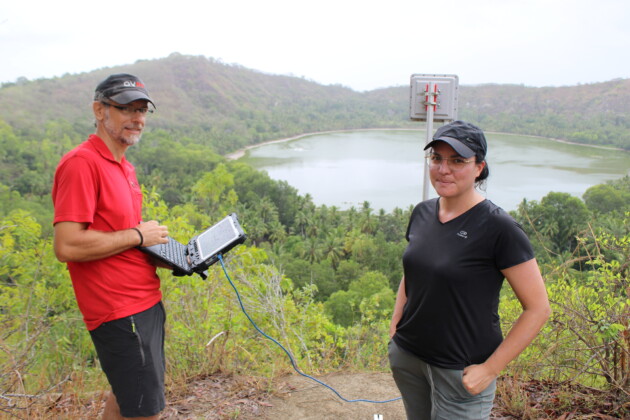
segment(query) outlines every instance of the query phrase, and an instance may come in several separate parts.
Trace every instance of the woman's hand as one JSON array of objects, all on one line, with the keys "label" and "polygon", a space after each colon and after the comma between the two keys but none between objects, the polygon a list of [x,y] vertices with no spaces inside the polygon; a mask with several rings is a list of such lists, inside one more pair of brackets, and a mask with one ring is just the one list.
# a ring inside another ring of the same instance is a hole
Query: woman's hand
[{"label": "woman's hand", "polygon": [[508,333],[503,341],[490,357],[483,364],[467,366],[464,370],[463,383],[465,387],[471,394],[476,395],[485,389],[511,361],[515,359],[534,339],[550,315],[550,307],[544,283],[536,260],[532,259],[515,266],[502,270],[523,308],[523,311]]},{"label": "woman's hand", "polygon": [[479,365],[471,365],[464,368],[463,375],[463,384],[467,391],[472,395],[476,395],[480,393],[484,390],[497,378],[498,374],[485,364],[481,364]]},{"label": "woman's hand", "polygon": [[396,327],[402,316],[404,306],[407,300],[405,289],[405,279],[403,275],[398,290],[393,312],[389,330],[389,336],[391,340],[396,333]]}]

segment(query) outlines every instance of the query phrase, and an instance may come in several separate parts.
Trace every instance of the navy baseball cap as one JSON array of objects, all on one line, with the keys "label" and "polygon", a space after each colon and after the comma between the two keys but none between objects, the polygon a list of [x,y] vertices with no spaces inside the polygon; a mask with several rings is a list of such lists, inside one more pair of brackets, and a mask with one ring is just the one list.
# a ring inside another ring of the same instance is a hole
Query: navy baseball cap
[{"label": "navy baseball cap", "polygon": [[441,141],[449,144],[461,157],[468,158],[475,156],[481,161],[485,158],[487,151],[487,144],[485,136],[482,130],[473,124],[458,120],[445,125],[439,128],[435,133],[431,142],[425,146],[424,151]]},{"label": "navy baseball cap", "polygon": [[145,100],[149,102],[155,107],[155,105],[149,95],[143,82],[137,77],[130,74],[123,73],[113,74],[109,76],[97,85],[95,92],[94,100],[99,101],[103,99],[109,99],[120,104],[127,104],[137,100]]}]

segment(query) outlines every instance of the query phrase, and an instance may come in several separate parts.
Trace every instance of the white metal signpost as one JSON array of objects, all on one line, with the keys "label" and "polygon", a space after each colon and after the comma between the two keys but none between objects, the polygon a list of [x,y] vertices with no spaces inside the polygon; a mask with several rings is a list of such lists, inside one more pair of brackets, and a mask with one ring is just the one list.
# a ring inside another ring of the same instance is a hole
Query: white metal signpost
[{"label": "white metal signpost", "polygon": [[[431,141],[433,133],[433,122],[436,121],[446,123],[457,119],[458,89],[458,75],[414,74],[411,76],[410,97],[410,119],[416,121],[426,121],[426,135],[425,146]],[[422,201],[428,199],[429,185],[429,171],[425,161],[424,171],[423,190]]]}]

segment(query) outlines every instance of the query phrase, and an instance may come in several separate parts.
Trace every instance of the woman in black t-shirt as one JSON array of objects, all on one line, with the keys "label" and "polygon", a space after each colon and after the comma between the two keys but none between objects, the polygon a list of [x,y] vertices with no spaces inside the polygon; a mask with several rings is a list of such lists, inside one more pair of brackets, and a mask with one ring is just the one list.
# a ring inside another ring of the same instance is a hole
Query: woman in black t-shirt
[{"label": "woman in black t-shirt", "polygon": [[[487,148],[485,136],[477,126],[461,121],[456,121],[439,128],[425,149],[432,148],[427,158],[431,182],[439,197],[418,204],[412,213],[407,230],[408,246],[403,256],[404,275],[399,288],[390,329],[389,359],[394,378],[401,392],[408,419],[487,419],[490,415],[496,387],[496,378],[509,362],[516,358],[534,339],[550,315],[550,308],[544,284],[529,240],[519,225],[504,211],[482,196],[475,187],[487,178],[489,172],[485,159]],[[498,314],[499,294],[505,277],[524,308],[522,313],[503,341]]]}]

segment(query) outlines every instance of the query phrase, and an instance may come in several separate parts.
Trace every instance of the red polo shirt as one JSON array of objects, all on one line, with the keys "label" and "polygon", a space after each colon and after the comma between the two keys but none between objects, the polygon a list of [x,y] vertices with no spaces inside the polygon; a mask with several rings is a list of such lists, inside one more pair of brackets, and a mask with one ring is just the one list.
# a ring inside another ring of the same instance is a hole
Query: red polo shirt
[{"label": "red polo shirt", "polygon": [[[141,220],[142,194],[133,166],[124,157],[119,164],[101,139],[92,134],[86,141],[65,155],[58,165],[53,183],[52,198],[55,210],[53,223],[68,221],[88,224],[88,229],[109,232],[127,229],[138,225]],[[92,330],[105,322],[131,315],[149,308],[161,300],[160,281],[149,258],[137,249],[133,248],[119,254],[99,260],[86,262],[68,262],[68,266],[78,304],[88,329]]]}]

